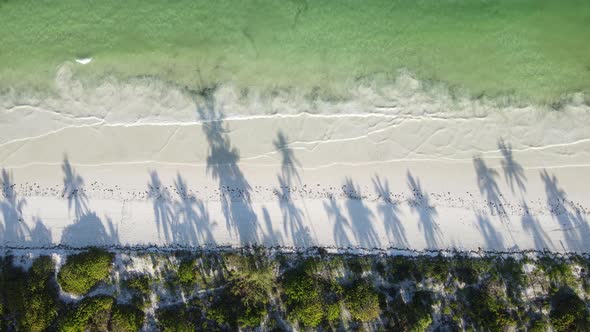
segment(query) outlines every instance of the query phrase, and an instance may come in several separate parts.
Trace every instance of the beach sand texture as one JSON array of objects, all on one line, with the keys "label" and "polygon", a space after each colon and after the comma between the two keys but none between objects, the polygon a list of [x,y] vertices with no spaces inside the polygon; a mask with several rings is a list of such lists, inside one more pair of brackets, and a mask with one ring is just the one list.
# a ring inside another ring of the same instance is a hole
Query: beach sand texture
[{"label": "beach sand texture", "polygon": [[290,90],[274,94],[256,94],[224,84],[198,96],[152,81],[120,82],[112,79],[90,88],[73,79],[68,65],[60,68],[56,80],[57,93],[54,97],[15,103],[7,95],[0,109],[1,211],[1,244],[10,247],[145,245],[171,246],[242,245],[257,244],[303,248],[312,246],[339,247],[430,249],[541,250],[588,252],[590,195],[587,188],[590,175],[590,107],[581,95],[575,95],[557,111],[545,106],[516,106],[485,99],[458,98],[445,89],[428,89],[410,74],[402,74],[390,86],[358,86],[349,92],[349,100],[314,100]]}]

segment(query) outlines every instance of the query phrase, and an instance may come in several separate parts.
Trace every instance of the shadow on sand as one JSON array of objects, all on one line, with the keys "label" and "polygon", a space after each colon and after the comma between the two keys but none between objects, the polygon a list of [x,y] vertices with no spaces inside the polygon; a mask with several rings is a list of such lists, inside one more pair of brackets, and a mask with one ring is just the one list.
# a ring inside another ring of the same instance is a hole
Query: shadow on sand
[{"label": "shadow on sand", "polygon": [[309,228],[304,225],[304,215],[302,210],[295,205],[292,193],[293,188],[300,180],[297,168],[298,163],[285,135],[280,130],[274,143],[275,148],[281,156],[281,174],[277,176],[279,187],[273,191],[278,199],[283,219],[283,226],[285,234],[291,237],[295,247],[307,247],[313,245],[312,237]]},{"label": "shadow on sand", "polygon": [[148,184],[148,196],[152,202],[156,225],[158,233],[158,238],[160,239],[164,238],[165,243],[173,243],[171,232],[172,224],[174,220],[173,202],[169,190],[163,185],[157,172],[152,170],[150,173],[150,181]]},{"label": "shadow on sand", "polygon": [[441,240],[441,233],[439,228],[435,221],[435,218],[438,214],[435,207],[431,205],[429,196],[422,188],[419,179],[415,178],[408,170],[407,175],[407,180],[408,186],[412,193],[413,197],[408,202],[412,210],[419,214],[420,224],[420,228],[424,233],[426,243],[428,248],[434,249],[438,248],[442,245]]},{"label": "shadow on sand", "polygon": [[277,135],[277,139],[273,143],[276,151],[280,153],[281,157],[281,173],[287,183],[290,185],[297,183],[299,184],[301,181],[299,173],[297,169],[300,165],[299,161],[295,157],[293,149],[289,145],[287,138],[283,132],[279,131]]},{"label": "shadow on sand", "polygon": [[504,249],[504,240],[501,234],[495,230],[491,221],[488,217],[480,213],[476,213],[476,220],[477,226],[480,232],[484,238],[487,248],[493,250],[500,250]]},{"label": "shadow on sand", "polygon": [[174,187],[170,190],[162,184],[159,176],[155,170],[150,173],[150,183],[148,183],[148,196],[152,202],[156,225],[158,230],[158,237],[167,244],[184,245],[214,245],[215,241],[212,232],[212,230],[215,224],[210,222],[210,217],[204,202],[196,198],[189,190],[185,179],[178,173],[174,182]]},{"label": "shadow on sand", "polygon": [[499,189],[497,181],[498,173],[496,170],[489,168],[480,156],[473,157],[473,162],[476,174],[478,187],[480,192],[485,198],[485,200],[491,214],[499,217],[502,222],[507,221],[507,214],[504,206],[503,197]]},{"label": "shadow on sand", "polygon": [[284,244],[284,241],[281,233],[274,230],[271,218],[267,208],[263,206],[262,208],[262,212],[265,225],[266,231],[263,235],[263,239],[262,243],[267,246],[275,246],[279,245],[280,246]]},{"label": "shadow on sand", "polygon": [[571,250],[586,251],[590,248],[588,241],[590,237],[590,228],[584,212],[581,208],[568,199],[565,191],[559,186],[557,178],[553,175],[551,175],[544,169],[540,174],[545,187],[548,208],[554,220],[558,222],[564,234],[564,238]]},{"label": "shadow on sand", "polygon": [[554,246],[552,242],[548,236],[542,228],[538,220],[533,216],[527,203],[522,201],[523,210],[524,210],[521,222],[523,229],[527,231],[534,240],[534,246],[536,250],[544,250],[546,249],[550,250]]},{"label": "shadow on sand", "polygon": [[46,227],[41,219],[37,217],[33,218],[34,227],[32,229],[25,223],[22,209],[28,204],[24,198],[19,198],[11,172],[2,168],[1,177],[1,186],[0,209],[2,217],[2,224],[0,224],[0,240],[3,245],[13,246],[26,246],[41,247],[51,245],[52,239],[50,230]]},{"label": "shadow on sand", "polygon": [[237,234],[239,240],[242,245],[258,243],[258,221],[251,205],[250,193],[252,189],[238,165],[239,159],[239,151],[232,144],[223,120],[224,116],[221,112],[216,111],[212,102],[207,102],[204,107],[198,107],[197,112],[200,120],[203,121],[202,128],[207,140],[209,149],[207,160],[207,170],[219,183],[220,199],[227,229],[233,234]]},{"label": "shadow on sand", "polygon": [[345,193],[348,197],[345,204],[350,222],[350,228],[356,241],[361,247],[368,248],[380,247],[380,241],[373,225],[374,214],[364,202],[362,193],[359,186],[354,183],[351,178],[347,178],[343,187]]},{"label": "shadow on sand", "polygon": [[508,145],[502,138],[498,143],[498,147],[503,157],[501,163],[503,170],[505,179],[507,183],[510,187],[512,192],[515,193],[515,186],[522,193],[526,192],[526,188],[525,184],[527,180],[526,176],[525,176],[523,167],[515,161],[512,150],[512,146],[508,143]]},{"label": "shadow on sand", "polygon": [[341,208],[336,200],[331,198],[326,202],[324,202],[324,208],[329,218],[333,219],[334,225],[333,236],[337,247],[345,248],[353,246],[350,240],[346,230],[350,228],[350,224],[346,217],[341,213]]},{"label": "shadow on sand", "polygon": [[14,243],[23,242],[29,236],[30,231],[23,219],[22,212],[23,207],[26,205],[26,200],[18,197],[18,195],[14,188],[15,186],[11,173],[3,168],[2,173],[2,190],[3,198],[0,202],[0,207],[4,223],[2,231],[2,240],[6,243]]},{"label": "shadow on sand", "polygon": [[65,228],[62,234],[61,243],[70,246],[81,247],[91,245],[116,245],[120,243],[119,239],[118,230],[115,226],[111,218],[105,217],[104,223],[99,216],[89,208],[89,201],[85,191],[83,178],[77,173],[68,160],[67,156],[64,156],[64,160],[62,166],[62,170],[64,174],[62,197],[66,197],[68,201],[68,211],[74,210],[74,222]]},{"label": "shadow on sand", "polygon": [[395,202],[391,199],[391,191],[387,180],[382,180],[377,174],[372,180],[374,189],[378,196],[379,203],[378,208],[385,227],[385,230],[391,246],[399,248],[407,248],[409,245],[406,235],[405,229],[401,221],[398,216],[399,210],[399,203]]}]

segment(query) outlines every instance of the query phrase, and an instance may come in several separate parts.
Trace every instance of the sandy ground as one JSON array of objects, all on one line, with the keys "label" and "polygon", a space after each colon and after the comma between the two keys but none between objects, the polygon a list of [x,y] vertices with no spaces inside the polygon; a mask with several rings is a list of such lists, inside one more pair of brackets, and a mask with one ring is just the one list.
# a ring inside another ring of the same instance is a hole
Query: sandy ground
[{"label": "sandy ground", "polygon": [[178,90],[151,82],[107,83],[89,89],[72,79],[66,67],[58,75],[59,96],[42,99],[5,96],[0,108],[1,241],[4,246],[23,247],[110,245],[238,245],[354,247],[373,248],[522,250],[527,249],[590,252],[589,235],[590,192],[586,189],[590,175],[590,107],[576,96],[558,111],[532,106],[501,106],[496,102],[451,97],[444,89],[426,89],[406,74],[388,88],[359,87],[348,101],[310,101],[293,91],[268,94],[238,92],[223,86],[207,97],[192,97]]}]

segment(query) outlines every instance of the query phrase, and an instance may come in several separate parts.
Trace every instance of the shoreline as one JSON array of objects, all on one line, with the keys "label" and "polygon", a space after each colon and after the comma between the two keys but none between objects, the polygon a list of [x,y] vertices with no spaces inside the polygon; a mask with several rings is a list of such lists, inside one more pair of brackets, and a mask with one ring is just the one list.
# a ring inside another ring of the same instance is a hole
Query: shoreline
[{"label": "shoreline", "polygon": [[[458,87],[442,80],[422,78],[407,68],[400,69],[384,78],[378,75],[351,80],[336,91],[323,90],[319,87],[300,87],[292,85],[249,86],[232,80],[218,81],[192,87],[151,75],[120,77],[111,73],[93,79],[75,74],[77,66],[67,62],[57,67],[49,90],[30,90],[26,88],[0,90],[0,107],[6,109],[26,107],[46,108],[50,111],[65,102],[62,106],[72,107],[66,103],[78,98],[85,102],[97,103],[103,96],[99,93],[109,93],[118,99],[125,98],[135,99],[143,93],[143,98],[151,98],[157,103],[167,102],[197,105],[208,102],[210,98],[230,98],[233,104],[259,103],[267,113],[272,107],[280,107],[271,114],[282,115],[285,109],[279,109],[284,103],[295,102],[307,110],[293,114],[287,112],[285,116],[308,114],[320,115],[324,110],[318,110],[317,107],[328,107],[336,105],[345,109],[357,106],[373,106],[376,114],[385,114],[384,110],[388,109],[387,101],[392,98],[405,98],[416,96],[426,101],[451,105],[462,105],[471,104],[473,108],[486,109],[496,108],[509,110],[533,107],[547,111],[560,111],[569,107],[583,105],[590,106],[590,90],[572,90],[547,99],[538,99],[508,91],[492,93],[472,90],[467,87]],[[229,114],[236,118],[245,114]],[[103,100],[106,104],[110,104],[107,100]],[[362,105],[354,104],[362,101]]]},{"label": "shoreline", "polygon": [[424,91],[424,85],[411,76],[401,76],[395,86],[377,91],[361,86],[349,101],[308,100],[304,95],[288,94],[270,96],[252,91],[244,95],[230,87],[221,87],[195,99],[165,85],[139,85],[110,81],[96,88],[87,88],[64,70],[56,81],[62,92],[59,98],[42,100],[36,107],[0,108],[0,154],[3,191],[0,201],[4,220],[1,242],[5,245],[167,245],[198,246],[203,244],[314,247],[407,247],[418,250],[456,248],[502,250],[526,249],[589,252],[583,239],[590,235],[590,197],[581,180],[590,175],[590,107],[579,97],[559,111],[531,105],[501,107],[481,100],[457,99],[444,90]]},{"label": "shoreline", "polygon": [[171,245],[167,246],[149,245],[114,245],[74,247],[62,244],[48,247],[16,247],[0,246],[0,256],[9,256],[34,258],[40,256],[55,254],[63,254],[68,255],[84,252],[91,248],[99,248],[115,254],[124,254],[128,253],[139,254],[188,253],[193,254],[224,253],[247,254],[253,253],[258,249],[263,249],[270,258],[276,255],[295,255],[303,257],[342,256],[368,256],[391,257],[401,256],[412,258],[440,256],[446,258],[462,257],[471,258],[519,258],[534,259],[540,257],[565,258],[580,257],[590,260],[590,252],[565,252],[529,249],[512,251],[476,250],[458,248],[440,249],[429,249],[421,250],[405,248],[368,248],[352,247],[348,248],[326,247],[304,247],[300,248],[276,246],[270,247],[261,245],[237,246],[226,245],[194,246]]}]

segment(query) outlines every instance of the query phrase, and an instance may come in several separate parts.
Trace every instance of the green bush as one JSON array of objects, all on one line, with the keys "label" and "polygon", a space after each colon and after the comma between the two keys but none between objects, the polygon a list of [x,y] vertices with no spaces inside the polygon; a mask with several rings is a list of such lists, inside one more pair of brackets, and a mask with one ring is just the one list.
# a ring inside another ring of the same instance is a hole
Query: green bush
[{"label": "green bush", "polygon": [[330,322],[335,322],[339,320],[341,316],[341,305],[338,301],[337,303],[333,303],[328,305],[327,307],[326,314],[326,319]]},{"label": "green bush", "polygon": [[313,301],[305,304],[294,305],[290,307],[288,316],[289,320],[294,322],[298,322],[308,327],[316,327],[323,321],[324,315],[323,309],[321,302],[317,301]]},{"label": "green bush", "polygon": [[52,279],[55,267],[51,258],[47,256],[41,256],[34,261],[30,271],[28,281],[28,291],[25,300],[25,308],[23,308],[23,318],[20,323],[23,330],[32,331],[43,331],[50,325],[57,316],[57,291],[53,286]]},{"label": "green bush", "polygon": [[111,322],[111,331],[124,332],[133,332],[138,331],[142,327],[144,320],[144,313],[136,308],[132,306],[126,305],[116,305],[113,309],[112,313]]},{"label": "green bush", "polygon": [[537,263],[539,267],[543,270],[551,282],[552,287],[555,291],[560,286],[567,286],[571,285],[575,282],[574,277],[571,270],[570,263],[564,259],[547,256],[544,256],[539,259]]},{"label": "green bush", "polygon": [[206,318],[214,322],[220,326],[230,326],[232,330],[237,328],[239,311],[242,306],[240,299],[228,290],[227,289],[223,289],[220,294],[211,300],[211,305],[205,313]]},{"label": "green bush", "polygon": [[181,284],[188,285],[194,285],[197,281],[197,273],[195,269],[195,262],[191,258],[187,260],[183,260],[180,264],[177,272],[178,278]]},{"label": "green bush", "polygon": [[322,321],[324,317],[324,310],[320,291],[313,278],[303,271],[303,269],[297,269],[288,273],[284,283],[283,284],[284,292],[287,298],[288,312],[289,320],[299,322],[305,326],[310,327],[317,327]]},{"label": "green bush", "polygon": [[83,299],[75,309],[68,311],[58,326],[58,331],[63,332],[80,332],[89,330],[102,331],[108,330],[108,324],[112,307],[114,303],[114,299],[106,296],[97,296]]},{"label": "green bush", "polygon": [[57,324],[57,330],[61,332],[103,331],[132,332],[139,331],[143,324],[144,318],[143,312],[132,306],[126,305],[118,305],[112,297],[104,296],[97,296],[83,299],[79,304],[67,310],[63,317]]},{"label": "green bush", "polygon": [[526,277],[523,270],[523,262],[516,259],[512,257],[509,257],[497,263],[498,269],[501,276],[515,286],[521,286],[525,285],[526,281]]},{"label": "green bush", "polygon": [[[227,298],[226,303],[233,303],[234,308],[228,311],[223,312],[230,313],[232,317],[237,317],[237,323],[243,327],[252,327],[259,326],[267,314],[267,308],[271,294],[276,286],[275,267],[275,263],[267,258],[261,248],[257,248],[253,254],[247,254],[243,256],[231,255],[225,256],[226,264],[229,268],[228,284],[229,292],[232,296]],[[230,322],[235,323],[234,319],[229,319]]]},{"label": "green bush", "polygon": [[392,318],[390,329],[394,330],[403,331],[425,331],[430,325],[432,321],[431,313],[432,295],[430,292],[424,291],[416,291],[408,304],[404,302],[400,295],[397,296],[394,301],[392,306],[388,310],[387,315]]},{"label": "green bush", "polygon": [[562,287],[552,297],[551,301],[552,309],[550,313],[550,321],[553,327],[557,332],[566,331],[586,331],[590,328],[588,311],[585,302],[576,295],[570,288]]},{"label": "green bush", "polygon": [[156,313],[157,323],[160,330],[166,332],[192,332],[196,330],[196,326],[193,320],[197,315],[191,315],[185,306],[173,306],[159,309]]},{"label": "green bush", "polygon": [[260,257],[248,255],[232,263],[237,267],[231,271],[228,278],[232,293],[241,298],[246,305],[257,305],[255,304],[266,305],[268,302],[269,296],[276,284],[274,267],[274,263],[270,261],[265,257]]},{"label": "green bush", "polygon": [[493,332],[496,331],[505,331],[507,328],[516,324],[515,320],[502,299],[502,295],[494,291],[492,285],[485,285],[481,288],[473,287],[467,287],[462,292],[466,303],[463,307],[463,312],[467,314],[475,324],[484,330]]},{"label": "green bush", "polygon": [[86,293],[100,281],[106,278],[109,274],[114,255],[106,251],[100,249],[92,248],[89,251],[74,255],[68,256],[67,261],[58,273],[58,282],[64,291],[78,295],[82,295]]},{"label": "green bush", "polygon": [[274,274],[271,266],[263,263],[258,267],[250,259],[253,257],[243,257],[231,256],[233,260],[230,265],[237,268],[231,271],[225,288],[215,296],[210,299],[211,304],[206,313],[207,318],[213,321],[221,327],[229,327],[230,330],[235,330],[239,327],[246,328],[252,328],[261,325],[264,318],[267,314],[267,307],[270,297],[270,293],[274,287]]},{"label": "green bush", "polygon": [[128,279],[127,282],[127,287],[132,290],[138,292],[143,295],[145,295],[149,294],[151,290],[150,287],[150,280],[149,276],[145,275],[137,275],[139,276],[134,276]]},{"label": "green bush", "polygon": [[455,268],[455,274],[458,280],[466,284],[475,284],[479,281],[479,277],[483,274],[486,269],[482,263],[483,259],[476,258],[458,257],[453,261]]},{"label": "green bush", "polygon": [[344,299],[346,307],[350,313],[353,319],[362,322],[368,322],[377,318],[380,313],[379,300],[378,295],[372,286],[365,280],[356,280],[350,288],[346,290]]},{"label": "green bush", "polygon": [[7,314],[15,318],[16,330],[29,331],[44,331],[49,327],[57,316],[58,304],[57,300],[58,296],[57,291],[53,285],[52,278],[54,271],[54,264],[50,257],[46,256],[42,256],[35,259],[30,270],[26,272],[19,268],[13,266],[11,259],[4,259],[1,278],[3,314]]},{"label": "green bush", "polygon": [[497,268],[500,276],[505,282],[506,287],[507,291],[507,295],[512,302],[513,303],[517,304],[521,301],[522,295],[522,289],[527,285],[527,279],[524,273],[523,268],[523,263],[521,260],[517,260],[511,257],[509,257],[504,259],[497,262]]},{"label": "green bush", "polygon": [[416,277],[416,281],[420,282],[424,278],[431,278],[440,283],[445,283],[448,279],[451,268],[450,260],[440,255],[435,257],[420,257],[415,260],[415,270],[414,274]]},{"label": "green bush", "polygon": [[530,332],[545,332],[549,331],[549,325],[547,321],[543,319],[535,319],[528,330]]},{"label": "green bush", "polygon": [[409,279],[416,279],[421,280],[423,276],[416,276],[415,273],[417,272],[415,266],[414,259],[409,257],[401,256],[395,256],[391,258],[390,257],[391,267],[392,281],[395,283]]}]

